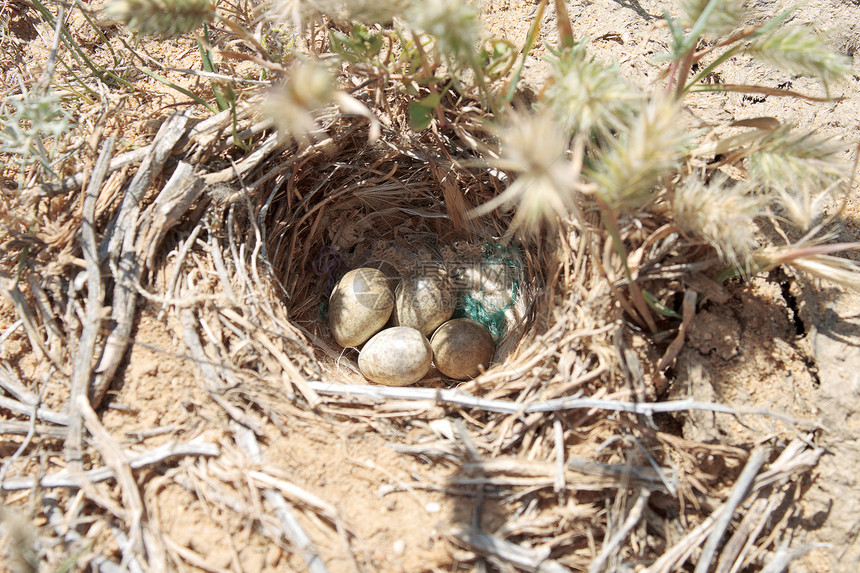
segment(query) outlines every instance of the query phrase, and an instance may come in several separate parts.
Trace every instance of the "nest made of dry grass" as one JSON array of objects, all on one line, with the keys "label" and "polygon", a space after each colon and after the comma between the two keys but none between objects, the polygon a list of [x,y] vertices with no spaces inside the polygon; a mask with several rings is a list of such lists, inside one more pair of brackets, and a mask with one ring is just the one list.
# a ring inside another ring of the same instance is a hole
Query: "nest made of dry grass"
[{"label": "nest made of dry grass", "polygon": [[[445,524],[453,568],[485,560],[503,570],[616,570],[628,563],[650,571],[673,571],[700,549],[711,531],[722,534],[741,499],[728,497],[732,491],[750,492],[748,508],[720,559],[727,565],[757,563],[788,523],[767,521],[798,488],[798,477],[815,463],[821,451],[796,442],[762,474],[763,455],[726,444],[693,443],[671,432],[685,405],[655,418],[647,403],[660,395],[659,378],[632,348],[632,335],[617,294],[626,285],[595,213],[586,213],[587,226],[566,220],[556,233],[545,232],[520,244],[530,304],[507,358],[474,380],[454,386],[441,380],[391,393],[362,383],[327,339],[316,309],[325,295],[324,279],[312,271],[318,249],[332,244],[345,224],[380,219],[371,240],[392,241],[406,228],[429,243],[497,241],[505,232],[509,213],[471,221],[466,211],[498,193],[505,181],[474,164],[467,150],[436,134],[405,141],[393,127],[376,143],[366,141],[364,120],[340,116],[327,123],[329,137],[300,152],[283,144],[247,107],[238,116],[238,137],[264,134],[251,153],[218,171],[206,166],[234,149],[228,112],[198,124],[181,114],[166,122],[147,152],[128,162],[144,161],[137,173],[109,179],[112,144],[102,141],[100,162],[86,189],[135,190],[141,203],[129,207],[126,201],[64,203],[77,214],[55,244],[49,242],[19,282],[4,268],[2,293],[19,315],[32,348],[56,363],[43,413],[32,415],[4,407],[6,432],[27,435],[16,458],[4,467],[6,489],[22,489],[76,517],[82,510],[64,490],[84,485],[72,472],[60,480],[38,467],[37,455],[60,459],[76,448],[87,477],[108,466],[119,488],[101,493],[115,502],[86,508],[86,518],[120,530],[128,541],[100,542],[89,563],[129,560],[150,571],[194,560],[160,535],[152,501],[166,482],[179,484],[227,514],[253,513],[262,535],[282,545],[313,571],[325,571],[328,544],[313,545],[288,517],[291,511],[310,514],[341,535],[352,552],[361,544],[331,504],[282,479],[277,466],[261,465],[260,448],[295,420],[327,426],[363,424],[363,432],[383,436],[396,450],[424,462],[436,481],[425,486],[477,500],[469,520]],[[116,455],[111,437],[99,432],[98,416],[83,407],[53,421],[51,416],[88,393],[95,409],[102,404],[134,334],[136,309],[145,304],[166,324],[200,374],[200,403],[219,411],[198,434],[221,432],[219,441],[195,448],[175,448],[149,462]],[[647,262],[683,254],[660,246],[661,216],[652,214],[622,231]],[[98,265],[86,252],[108,236],[110,220],[124,216],[131,239],[115,245],[105,259],[107,305],[92,289],[99,284]],[[42,381],[23,378],[23,371],[4,364],[3,387],[23,405],[44,390]],[[39,278],[40,269],[58,252],[75,253],[90,287],[69,288],[74,278],[68,266]],[[43,207],[47,196],[81,197],[83,179],[69,178],[65,188],[46,186],[29,190],[22,198]],[[73,535],[61,526],[40,528],[38,535],[63,548],[83,547],[92,525]],[[480,499],[493,497],[499,517],[493,530],[484,529]],[[93,236],[77,236],[72,228],[79,221],[95,222]],[[154,465],[163,475],[145,483],[136,470]],[[723,471],[709,474],[699,462],[719,457]],[[117,511],[117,505],[150,509],[132,514]],[[257,487],[242,488],[242,480],[253,474]],[[105,324],[93,319],[109,312],[113,321]],[[141,523],[148,519],[151,535],[142,536]],[[745,462],[753,471],[738,476]],[[373,570],[373,561],[355,567]]]}]

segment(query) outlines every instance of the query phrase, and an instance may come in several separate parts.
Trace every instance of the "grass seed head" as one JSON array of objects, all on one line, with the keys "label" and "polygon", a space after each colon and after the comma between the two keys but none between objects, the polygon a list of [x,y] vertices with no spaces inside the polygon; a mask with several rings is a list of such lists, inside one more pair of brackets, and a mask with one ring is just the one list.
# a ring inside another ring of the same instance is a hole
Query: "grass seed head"
[{"label": "grass seed head", "polygon": [[462,0],[438,0],[430,2],[413,2],[405,14],[406,21],[416,29],[436,38],[436,49],[444,56],[461,65],[470,65],[474,60],[476,48],[481,36],[480,14],[472,3]]},{"label": "grass seed head", "polygon": [[851,72],[851,61],[848,57],[828,49],[822,36],[803,26],[777,29],[756,39],[746,48],[746,52],[756,57],[763,62],[775,68],[789,73],[809,76],[819,79],[826,87],[840,80]]},{"label": "grass seed head", "polygon": [[283,137],[294,139],[302,145],[307,145],[310,141],[319,139],[322,129],[314,115],[317,111],[333,102],[336,91],[333,75],[320,63],[312,59],[311,61],[297,61],[290,69],[285,81],[269,93],[264,104],[265,113],[273,119]]},{"label": "grass seed head", "polygon": [[763,214],[763,199],[749,194],[749,188],[741,185],[728,185],[723,181],[713,181],[706,183],[697,176],[689,176],[675,188],[672,200],[672,211],[676,225],[686,233],[700,237],[707,243],[713,247],[724,262],[739,269],[749,269],[752,253],[757,246],[756,231],[756,219]]},{"label": "grass seed head", "polygon": [[742,4],[736,0],[681,0],[681,9],[684,16],[683,21],[687,27],[692,28],[703,14],[710,4],[715,4],[705,17],[704,27],[705,35],[719,37],[736,30],[743,22],[745,15]]},{"label": "grass seed head", "polygon": [[192,32],[204,24],[211,22],[215,16],[215,10],[208,0],[111,0],[104,10],[104,15],[110,20],[123,23],[129,28],[137,32],[165,37],[181,35]]},{"label": "grass seed head", "polygon": [[860,292],[860,264],[856,261],[830,255],[822,254],[796,258],[785,263],[802,272],[841,286],[855,292]]},{"label": "grass seed head", "polygon": [[810,132],[796,133],[790,126],[784,125],[765,136],[748,156],[746,163],[750,181],[772,197],[775,203],[791,221],[802,228],[806,228],[818,215],[823,206],[847,175],[847,168],[839,156],[843,148],[841,143]]},{"label": "grass seed head", "polygon": [[413,4],[413,0],[350,0],[342,3],[346,20],[361,22],[367,24],[389,24],[394,18],[402,16],[409,7]]},{"label": "grass seed head", "polygon": [[515,175],[513,180],[501,194],[470,212],[471,217],[482,216],[501,206],[512,207],[516,209],[508,234],[521,230],[527,233],[537,233],[544,224],[557,225],[560,219],[579,212],[577,200],[577,186],[580,180],[578,171],[568,157],[568,138],[558,130],[554,117],[545,113],[514,114],[509,125],[497,130],[500,143],[499,158],[488,161],[492,166]]},{"label": "grass seed head", "polygon": [[676,103],[656,98],[646,105],[628,130],[612,141],[608,149],[598,157],[589,173],[590,177],[597,186],[598,196],[611,208],[638,208],[650,201],[659,180],[674,173],[679,166],[685,154],[688,137],[679,120],[681,111]]},{"label": "grass seed head", "polygon": [[344,23],[354,21],[370,24],[378,23],[385,24],[389,23],[396,17],[402,15],[413,0],[271,0],[269,7],[269,18],[275,21],[290,24],[297,30],[301,30],[306,22],[314,20],[324,16],[336,22]]},{"label": "grass seed head", "polygon": [[587,55],[584,41],[566,49],[549,59],[553,68],[552,81],[544,92],[544,102],[566,130],[571,134],[581,132],[601,143],[629,126],[641,101],[640,95],[622,76],[616,64],[606,66]]}]

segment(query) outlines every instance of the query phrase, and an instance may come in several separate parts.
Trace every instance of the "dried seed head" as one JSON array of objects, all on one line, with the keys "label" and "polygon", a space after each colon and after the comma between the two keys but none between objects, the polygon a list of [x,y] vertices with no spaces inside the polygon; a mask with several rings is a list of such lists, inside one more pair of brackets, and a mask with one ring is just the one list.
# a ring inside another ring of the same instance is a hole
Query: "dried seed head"
[{"label": "dried seed head", "polygon": [[601,143],[629,126],[641,101],[641,97],[623,77],[616,64],[607,66],[587,56],[584,41],[571,48],[565,49],[549,60],[553,67],[551,82],[544,92],[544,101],[564,129],[571,133],[581,132]]},{"label": "dried seed head", "polygon": [[719,37],[735,30],[743,23],[745,13],[743,5],[736,0],[681,0],[681,9],[684,16],[683,20],[686,26],[692,27],[704,13],[704,30],[706,35]]},{"label": "dried seed head", "polygon": [[470,217],[482,216],[501,206],[517,207],[509,233],[519,229],[529,232],[538,232],[543,223],[554,225],[562,218],[572,214],[580,216],[576,195],[579,182],[579,172],[568,157],[568,138],[558,129],[554,118],[546,113],[531,114],[514,114],[508,126],[497,130],[501,146],[498,159],[488,161],[492,166],[514,174],[515,178],[503,193],[469,213]]},{"label": "dried seed head", "polygon": [[675,222],[684,232],[700,237],[715,249],[722,260],[736,268],[749,269],[753,250],[757,247],[756,232],[756,218],[763,213],[763,199],[750,195],[749,188],[739,185],[729,185],[724,181],[713,181],[707,184],[697,177],[693,176],[685,179],[675,188],[672,200],[672,209]]},{"label": "dried seed head", "polygon": [[268,16],[271,20],[291,25],[297,30],[302,29],[305,23],[324,16],[336,22],[344,23],[354,21],[370,24],[378,23],[385,24],[390,22],[396,17],[402,15],[412,0],[270,0]]},{"label": "dried seed head", "polygon": [[851,58],[828,49],[821,34],[802,26],[776,29],[757,38],[746,47],[745,51],[777,69],[796,74],[805,75],[819,79],[826,87],[840,80],[851,72]]},{"label": "dried seed head", "polygon": [[645,107],[628,130],[612,141],[606,152],[600,155],[589,175],[597,186],[599,196],[612,208],[637,208],[652,200],[654,190],[659,180],[675,172],[684,156],[688,137],[680,122],[680,108],[673,102],[654,100]]},{"label": "dried seed head", "polygon": [[356,21],[368,24],[388,24],[396,17],[402,16],[409,7],[413,4],[412,0],[350,0],[341,3],[343,7],[342,11],[344,20]]},{"label": "dried seed head", "polygon": [[796,258],[785,263],[792,267],[808,274],[839,285],[845,288],[860,293],[860,262],[829,255],[820,254]]},{"label": "dried seed head", "polygon": [[809,132],[801,133],[794,132],[791,127],[784,125],[763,137],[754,151],[749,154],[746,164],[750,181],[771,197],[783,214],[794,223],[804,229],[820,214],[822,208],[844,181],[848,172],[847,166],[840,158],[842,143]]},{"label": "dried seed head", "polygon": [[431,36],[436,38],[436,48],[442,55],[459,64],[466,65],[472,63],[481,34],[479,12],[472,3],[462,0],[437,0],[428,2],[414,1],[405,14],[405,19],[413,27]]},{"label": "dried seed head", "polygon": [[333,77],[321,63],[314,61],[296,62],[290,69],[286,79],[282,84],[270,92],[264,104],[265,113],[274,120],[276,125],[283,136],[295,139],[305,146],[312,140],[320,139],[322,129],[315,117],[315,113],[333,101],[336,91]]},{"label": "dried seed head", "polygon": [[204,24],[212,21],[215,16],[215,10],[208,0],[111,0],[104,10],[104,15],[111,20],[124,23],[128,28],[143,34],[157,35],[166,37],[180,35],[194,31]]}]

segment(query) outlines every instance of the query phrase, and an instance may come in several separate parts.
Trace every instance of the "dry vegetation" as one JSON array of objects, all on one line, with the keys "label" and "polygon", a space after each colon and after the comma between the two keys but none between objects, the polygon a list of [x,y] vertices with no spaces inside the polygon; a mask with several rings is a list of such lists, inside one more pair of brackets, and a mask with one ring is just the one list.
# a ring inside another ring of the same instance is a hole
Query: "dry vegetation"
[{"label": "dry vegetation", "polygon": [[[574,37],[563,2],[538,2],[529,33],[517,42],[481,37],[477,10],[463,2],[300,2],[211,4],[204,0],[116,0],[107,7],[33,2],[3,2],[3,187],[0,199],[0,361],[3,514],[6,563],[13,570],[80,570],[541,571],[781,571],[815,546],[793,543],[793,512],[821,455],[815,421],[771,410],[741,411],[719,402],[697,401],[672,385],[673,369],[698,309],[727,301],[727,289],[779,266],[855,288],[857,265],[836,255],[858,245],[833,242],[829,232],[853,183],[838,143],[765,117],[724,125],[699,124],[683,104],[696,91],[727,91],[827,101],[827,90],[851,68],[786,13],[751,23],[732,1],[684,2],[677,18],[668,19],[664,75],[655,91],[641,91]],[[460,385],[434,376],[409,389],[367,385],[356,369],[357,351],[334,346],[320,316],[336,273],[374,259],[392,262],[433,252],[455,267],[466,256],[489,257],[500,248],[517,267],[517,303],[492,369]],[[739,54],[821,80],[820,93],[722,83],[716,71]],[[685,438],[680,427],[704,411],[741,425],[750,432],[708,441]],[[522,89],[519,78],[537,45],[549,46],[551,77],[538,95]],[[143,41],[138,32],[185,37]],[[554,28],[543,29],[544,12],[553,13]]]}]

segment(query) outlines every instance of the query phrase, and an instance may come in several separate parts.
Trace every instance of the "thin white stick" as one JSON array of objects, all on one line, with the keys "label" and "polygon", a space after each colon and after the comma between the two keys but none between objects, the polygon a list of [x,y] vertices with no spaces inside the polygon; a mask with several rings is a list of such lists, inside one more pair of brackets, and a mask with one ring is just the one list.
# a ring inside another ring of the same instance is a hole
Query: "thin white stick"
[{"label": "thin white stick", "polygon": [[302,557],[311,573],[327,573],[327,569],[313,543],[302,528],[298,521],[291,511],[282,495],[274,489],[265,489],[263,495],[272,507],[282,526],[286,535]]},{"label": "thin white stick", "polygon": [[274,477],[260,471],[248,471],[248,477],[252,480],[269,488],[277,490],[292,500],[303,504],[324,516],[328,520],[335,522],[338,520],[338,513],[335,507],[329,503],[315,495],[291,483]]},{"label": "thin white stick", "polygon": [[[281,524],[284,534],[302,557],[311,573],[328,573],[327,569],[311,539],[303,529],[280,492],[273,488],[267,488],[263,490],[263,497],[268,501]],[[253,431],[233,422],[232,426],[235,441],[245,452],[254,463],[260,463],[262,459],[262,454]]]},{"label": "thin white stick", "polygon": [[[87,399],[86,395],[79,395],[71,406],[77,409],[86,428],[92,436],[93,443],[101,454],[105,463],[113,473],[120,488],[122,502],[127,515],[129,530],[129,536],[132,542],[131,553],[143,555],[144,545],[141,527],[144,515],[144,506],[137,483],[128,462],[128,458],[122,450],[117,442],[104,427]],[[71,473],[78,474],[81,470],[70,468]]]},{"label": "thin white stick", "polygon": [[[218,456],[221,450],[215,443],[196,443],[178,444],[170,442],[135,457],[130,453],[125,453],[129,458],[128,464],[131,469],[138,469],[156,464],[175,457],[196,456]],[[0,484],[0,488],[10,491],[28,489],[36,487],[47,488],[80,487],[81,481],[78,477],[66,471],[62,471],[37,479],[33,477],[15,478],[7,479]],[[94,483],[104,481],[113,477],[111,468],[103,467],[87,471],[82,474],[88,481]]]},{"label": "thin white stick", "polygon": [[19,319],[10,325],[0,336],[0,344],[1,344],[14,333],[17,329],[23,325],[23,319],[19,318]]},{"label": "thin white stick", "polygon": [[[82,536],[72,527],[67,527],[62,511],[59,508],[57,500],[51,497],[45,497],[42,502],[43,507],[49,522],[57,534],[62,536],[66,544],[70,545],[83,542]],[[126,569],[101,555],[94,555],[91,560],[91,564],[95,566],[100,573],[124,573]],[[65,534],[60,532],[65,530]]]},{"label": "thin white stick", "polygon": [[459,525],[455,525],[446,533],[470,549],[487,556],[529,571],[534,571],[542,573],[569,573],[569,569],[560,563],[549,558],[549,550],[545,548],[541,549],[529,549],[502,539],[476,528]]},{"label": "thin white stick", "polygon": [[[0,421],[0,435],[27,435],[32,425],[31,422],[11,421]],[[42,425],[35,425],[33,428],[34,434],[43,437],[48,437],[54,439],[64,438],[66,435],[66,430],[61,427]]]},{"label": "thin white stick", "polygon": [[[47,183],[43,184],[23,190],[22,194],[26,197],[33,199],[46,197],[50,197],[68,192],[80,188],[84,182],[85,176],[84,171],[63,180],[61,183]],[[142,161],[152,151],[152,144],[114,157],[110,162],[108,169],[108,173],[116,171],[128,165]]]},{"label": "thin white stick", "polygon": [[554,436],[555,440],[556,462],[556,471],[554,487],[555,493],[561,497],[558,499],[563,499],[564,493],[566,489],[565,470],[565,453],[563,431],[562,425],[560,420],[556,419],[553,423]]},{"label": "thin white stick", "polygon": [[487,411],[509,414],[526,414],[536,412],[551,412],[581,409],[594,409],[627,412],[649,416],[660,413],[694,410],[702,410],[733,415],[748,414],[767,416],[796,425],[807,423],[766,409],[736,409],[726,405],[685,399],[662,402],[628,402],[606,399],[584,398],[563,398],[534,402],[527,404],[504,400],[482,398],[454,389],[441,389],[352,385],[312,381],[308,381],[307,385],[320,394],[327,395],[343,396],[348,398],[382,400],[388,399],[411,400],[423,400],[481,409]]},{"label": "thin white stick", "polygon": [[[35,413],[35,417],[40,420],[54,424],[64,426],[68,424],[68,416],[64,414],[60,414],[46,408],[39,407]],[[0,408],[5,409],[20,414],[30,416],[33,412],[33,408],[16,400],[0,396]]]},{"label": "thin white stick", "polygon": [[772,561],[768,563],[766,567],[762,569],[762,573],[783,573],[788,567],[791,562],[804,556],[814,549],[821,548],[829,548],[832,546],[827,543],[809,543],[796,548],[781,547],[778,549]]}]

